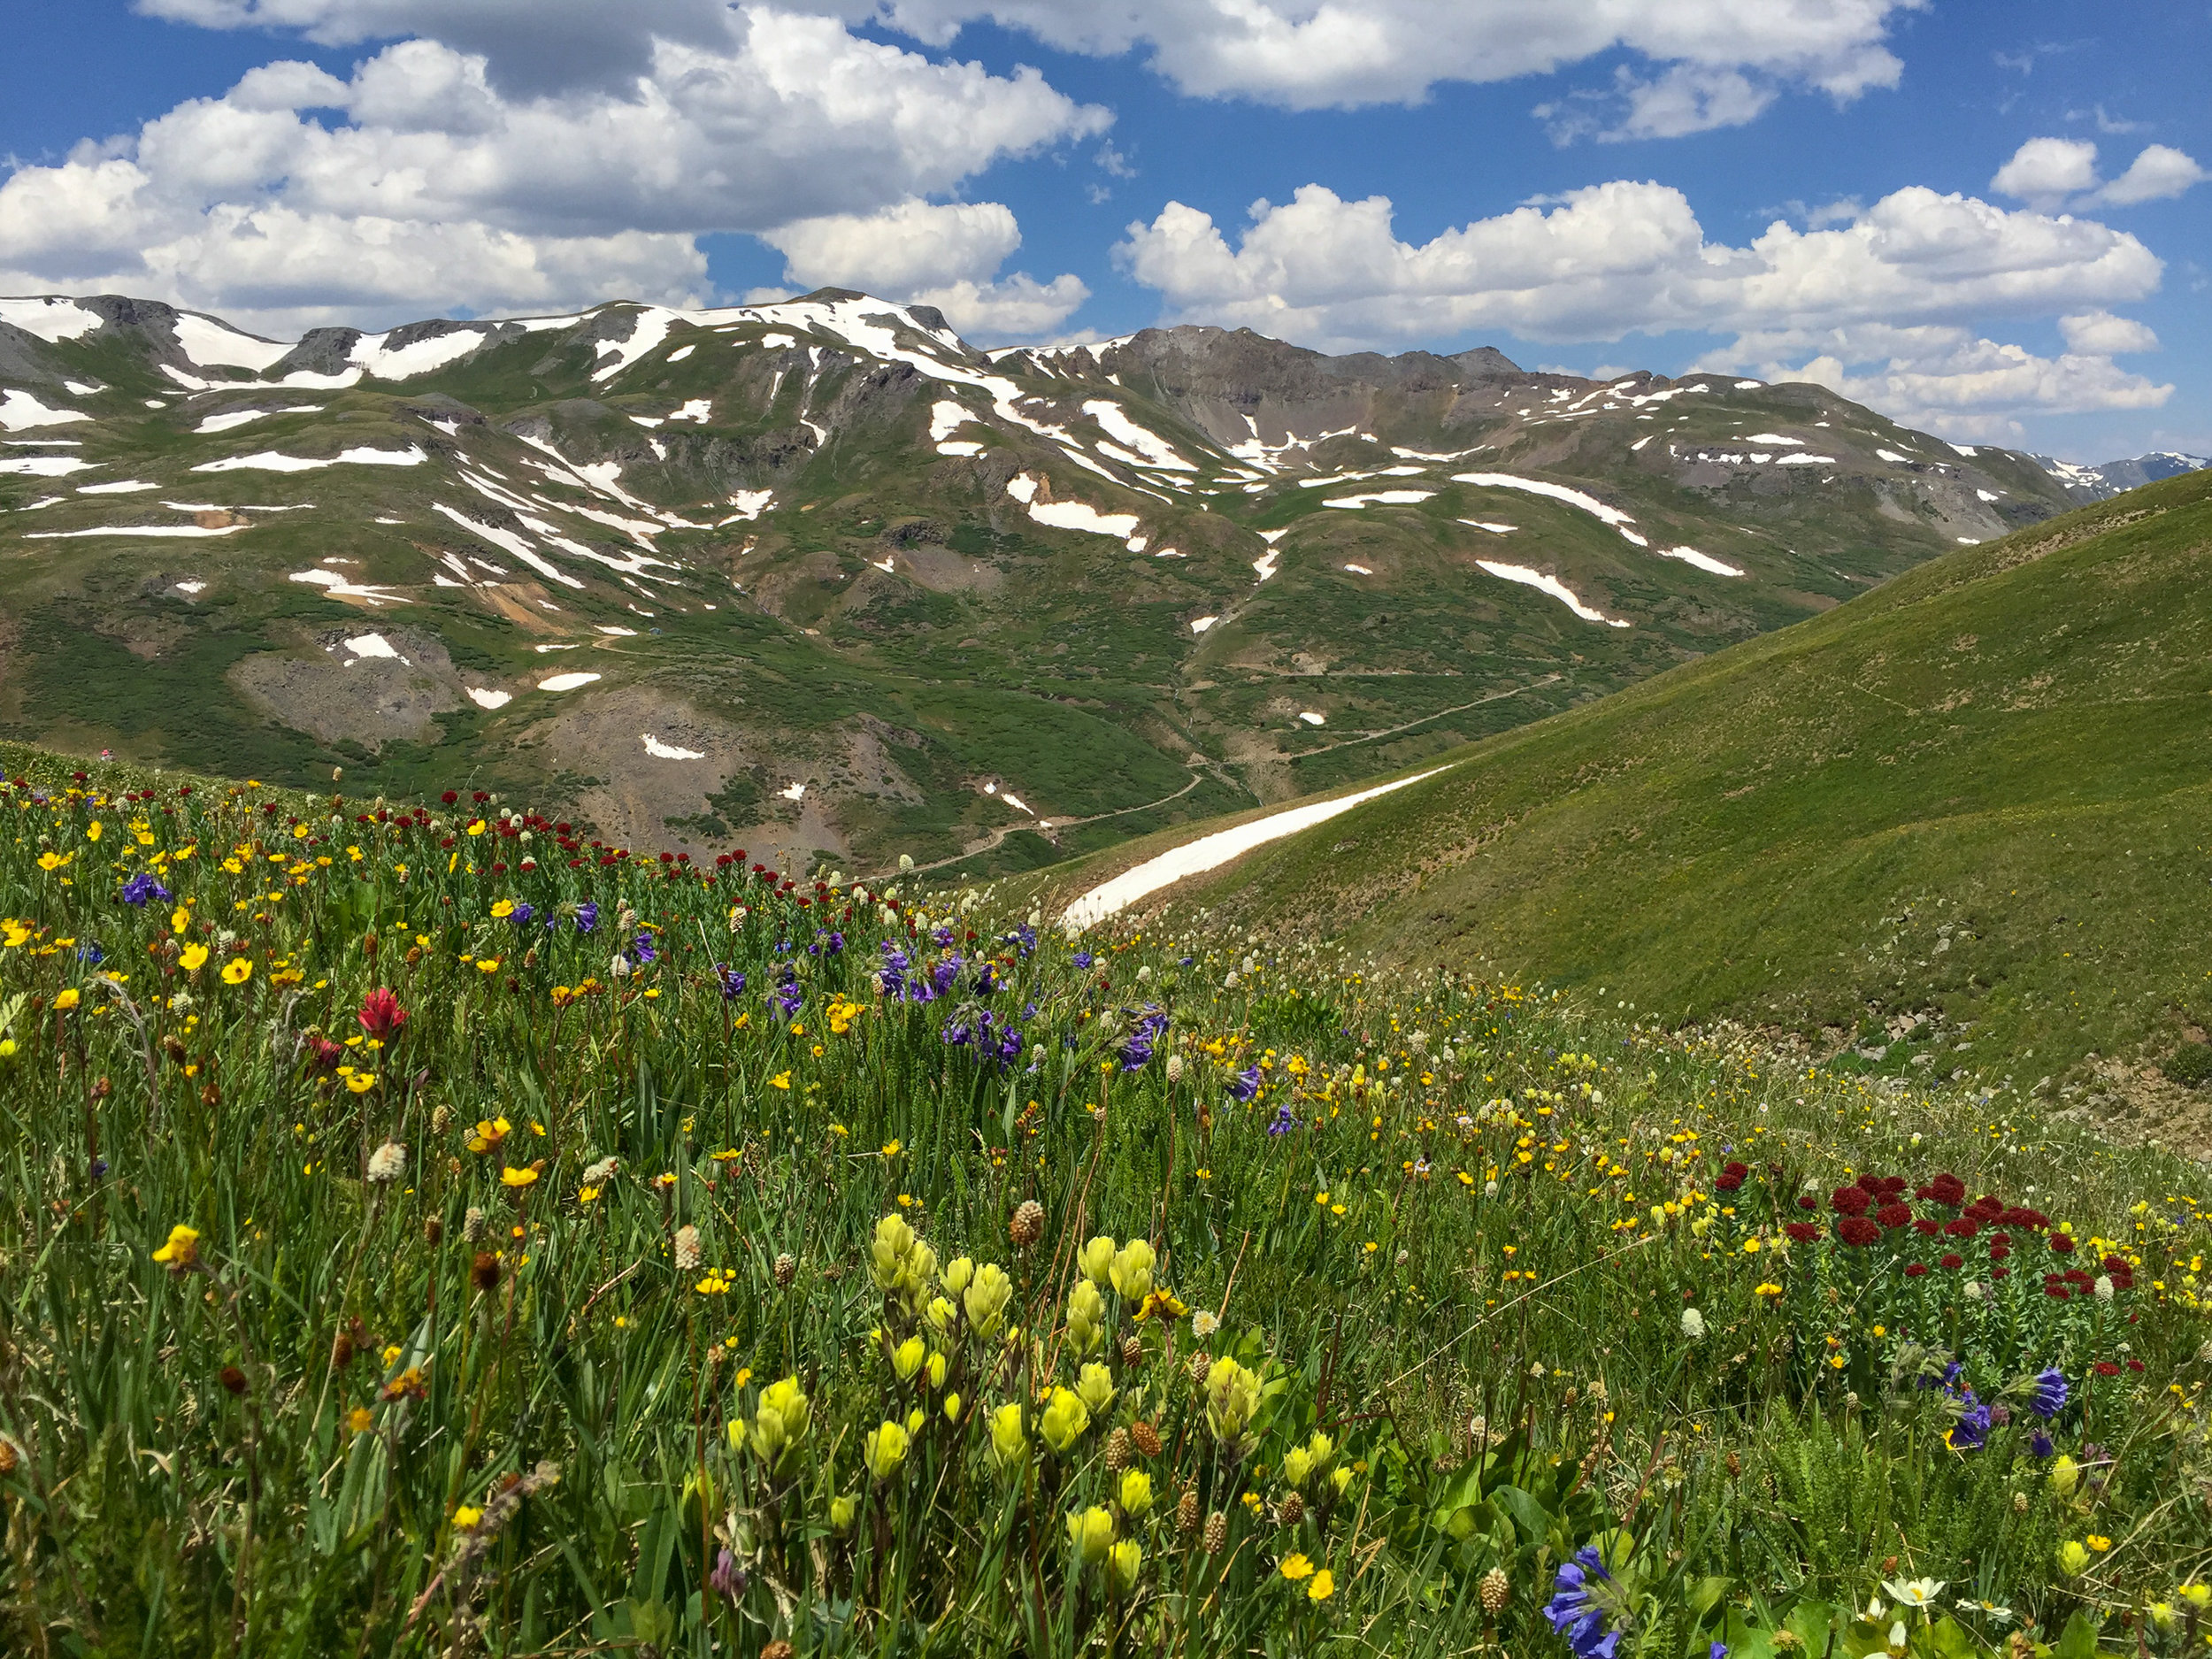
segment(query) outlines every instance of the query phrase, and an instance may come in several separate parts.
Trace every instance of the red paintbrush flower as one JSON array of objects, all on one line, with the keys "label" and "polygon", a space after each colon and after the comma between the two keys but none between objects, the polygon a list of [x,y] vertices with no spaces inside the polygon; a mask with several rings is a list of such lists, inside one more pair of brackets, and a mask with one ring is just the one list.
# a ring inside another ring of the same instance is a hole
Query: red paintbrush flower
[{"label": "red paintbrush flower", "polygon": [[357,1021],[365,1033],[380,1041],[388,1041],[403,1026],[407,1018],[406,1011],[401,1008],[394,993],[389,988],[379,987],[367,993],[357,1016]]}]

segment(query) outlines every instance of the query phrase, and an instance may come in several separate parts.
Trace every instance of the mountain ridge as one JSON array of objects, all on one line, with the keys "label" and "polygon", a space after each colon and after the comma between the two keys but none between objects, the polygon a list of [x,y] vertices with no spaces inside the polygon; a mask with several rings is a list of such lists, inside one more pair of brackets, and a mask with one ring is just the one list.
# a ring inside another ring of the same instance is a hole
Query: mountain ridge
[{"label": "mountain ridge", "polygon": [[421,322],[265,342],[200,313],[124,297],[0,300],[0,632],[18,646],[0,672],[0,735],[303,782],[335,768],[405,794],[472,775],[632,842],[697,852],[735,841],[803,864],[973,856],[1002,868],[1040,864],[1170,821],[1360,774],[1571,704],[1838,603],[1941,550],[2063,511],[2065,492],[2024,455],[1943,445],[1811,386],[1640,374],[1601,381],[1521,371],[1494,349],[1333,358],[1245,331],[1158,329],[1092,346],[976,350],[932,312],[831,289],[789,303],[687,311],[620,302],[557,317]]}]

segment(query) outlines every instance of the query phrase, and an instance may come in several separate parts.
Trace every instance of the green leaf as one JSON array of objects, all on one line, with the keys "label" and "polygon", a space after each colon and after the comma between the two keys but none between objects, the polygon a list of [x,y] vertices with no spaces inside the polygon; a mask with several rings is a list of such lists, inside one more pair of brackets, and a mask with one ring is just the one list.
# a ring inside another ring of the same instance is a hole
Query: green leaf
[{"label": "green leaf", "polygon": [[2053,1659],[2093,1659],[2098,1650],[2097,1639],[2100,1626],[2086,1612],[2078,1611],[2069,1621],[2052,1650]]}]

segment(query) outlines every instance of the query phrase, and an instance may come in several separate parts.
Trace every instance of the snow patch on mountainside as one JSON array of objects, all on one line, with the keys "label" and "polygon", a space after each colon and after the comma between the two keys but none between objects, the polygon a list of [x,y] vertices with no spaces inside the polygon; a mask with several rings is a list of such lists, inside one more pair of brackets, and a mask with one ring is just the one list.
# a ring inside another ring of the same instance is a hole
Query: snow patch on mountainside
[{"label": "snow patch on mountainside", "polygon": [[1611,618],[1585,603],[1555,577],[1525,567],[1478,559],[1478,566],[1494,577],[1535,588],[1559,601],[1583,620],[1619,628],[1627,628],[1632,626],[1629,621]]},{"label": "snow patch on mountainside", "polygon": [[0,322],[25,331],[51,344],[77,339],[100,326],[103,320],[98,313],[67,298],[0,298]]},{"label": "snow patch on mountainside", "polygon": [[1069,933],[1079,933],[1179,880],[1219,867],[1246,852],[1325,822],[1367,802],[1431,778],[1448,768],[1439,767],[1345,796],[1285,810],[1202,837],[1147,861],[1078,897],[1062,915],[1061,925]]},{"label": "snow patch on mountainside", "polygon": [[174,326],[177,341],[189,361],[198,367],[239,367],[259,373],[292,351],[294,342],[273,342],[249,335],[217,320],[194,312],[180,312]]},{"label": "snow patch on mountainside", "polygon": [[48,406],[30,392],[10,388],[0,395],[0,430],[20,431],[88,421],[94,418],[82,411]]}]

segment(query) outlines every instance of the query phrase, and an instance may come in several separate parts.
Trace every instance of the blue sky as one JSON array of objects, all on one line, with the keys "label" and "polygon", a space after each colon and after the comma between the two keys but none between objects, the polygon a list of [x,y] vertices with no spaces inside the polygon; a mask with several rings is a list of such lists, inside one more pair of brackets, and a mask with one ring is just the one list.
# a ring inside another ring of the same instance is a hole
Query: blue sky
[{"label": "blue sky", "polygon": [[4,0],[9,52],[0,65],[0,292],[129,291],[198,306],[278,335],[320,322],[565,309],[615,296],[694,303],[835,282],[939,304],[977,342],[1113,334],[1168,319],[1248,326],[1326,349],[1501,347],[1520,362],[1581,370],[1709,366],[1824,383],[1933,430],[2095,461],[2155,448],[2211,453],[2212,183],[2198,183],[2212,148],[2196,70],[2212,58],[2212,6],[1817,0],[1371,0],[1340,12],[1324,0],[1129,0],[1111,9],[1042,0],[794,0],[783,10],[667,0],[77,0],[68,7]]}]

